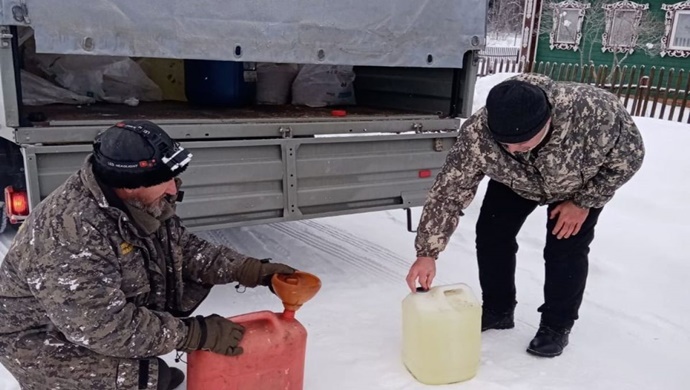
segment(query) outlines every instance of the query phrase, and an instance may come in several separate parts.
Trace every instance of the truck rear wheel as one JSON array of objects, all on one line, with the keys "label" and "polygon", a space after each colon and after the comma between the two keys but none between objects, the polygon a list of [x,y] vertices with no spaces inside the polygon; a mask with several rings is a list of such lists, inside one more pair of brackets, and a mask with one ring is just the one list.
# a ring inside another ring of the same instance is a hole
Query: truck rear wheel
[{"label": "truck rear wheel", "polygon": [[8,218],[5,212],[5,203],[0,203],[0,234],[4,233],[7,230],[17,230],[18,226],[10,223]]},{"label": "truck rear wheel", "polygon": [[4,232],[7,228],[9,224],[9,221],[6,215],[5,210],[5,205],[3,202],[0,206],[0,234],[4,233]]}]

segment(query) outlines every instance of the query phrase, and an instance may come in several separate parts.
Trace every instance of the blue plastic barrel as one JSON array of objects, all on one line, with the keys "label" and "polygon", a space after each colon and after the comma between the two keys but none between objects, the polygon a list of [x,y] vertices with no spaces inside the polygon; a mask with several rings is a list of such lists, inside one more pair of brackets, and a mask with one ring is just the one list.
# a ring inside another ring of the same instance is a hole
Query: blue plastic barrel
[{"label": "blue plastic barrel", "polygon": [[248,103],[248,86],[244,79],[244,66],[243,62],[207,60],[194,60],[186,59],[184,64],[185,84],[185,93],[188,100],[191,104],[233,107],[241,106]]}]

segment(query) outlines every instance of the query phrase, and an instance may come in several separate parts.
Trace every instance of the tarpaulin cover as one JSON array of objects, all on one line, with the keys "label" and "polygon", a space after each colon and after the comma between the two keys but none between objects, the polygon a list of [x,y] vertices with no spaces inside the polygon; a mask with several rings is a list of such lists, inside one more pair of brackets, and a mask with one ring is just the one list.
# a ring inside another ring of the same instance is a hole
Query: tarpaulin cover
[{"label": "tarpaulin cover", "polygon": [[109,55],[140,57],[186,58],[287,63],[311,63],[408,67],[461,67],[465,51],[482,49],[485,45],[487,1],[483,0],[320,0],[186,0],[1,0],[2,24],[29,26],[35,30],[37,52],[46,53]]}]

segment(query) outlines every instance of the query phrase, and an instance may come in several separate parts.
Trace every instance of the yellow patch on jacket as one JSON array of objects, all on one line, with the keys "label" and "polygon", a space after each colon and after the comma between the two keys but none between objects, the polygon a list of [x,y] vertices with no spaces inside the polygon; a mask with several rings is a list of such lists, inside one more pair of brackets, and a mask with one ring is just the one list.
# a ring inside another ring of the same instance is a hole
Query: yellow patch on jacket
[{"label": "yellow patch on jacket", "polygon": [[120,245],[122,255],[126,255],[133,251],[134,248],[133,245],[127,242],[122,242]]}]

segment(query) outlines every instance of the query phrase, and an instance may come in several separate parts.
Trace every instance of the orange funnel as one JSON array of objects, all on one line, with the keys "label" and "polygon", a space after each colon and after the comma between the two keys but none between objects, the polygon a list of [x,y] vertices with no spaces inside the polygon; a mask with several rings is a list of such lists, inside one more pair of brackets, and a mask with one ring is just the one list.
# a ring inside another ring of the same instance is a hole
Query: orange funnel
[{"label": "orange funnel", "polygon": [[321,282],[319,278],[312,274],[300,271],[290,274],[274,274],[272,278],[272,285],[276,294],[281,300],[286,311],[296,311],[306,302],[315,296],[321,287]]}]

